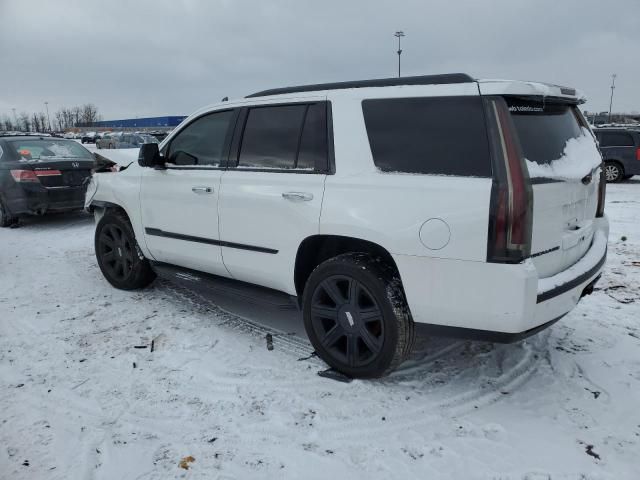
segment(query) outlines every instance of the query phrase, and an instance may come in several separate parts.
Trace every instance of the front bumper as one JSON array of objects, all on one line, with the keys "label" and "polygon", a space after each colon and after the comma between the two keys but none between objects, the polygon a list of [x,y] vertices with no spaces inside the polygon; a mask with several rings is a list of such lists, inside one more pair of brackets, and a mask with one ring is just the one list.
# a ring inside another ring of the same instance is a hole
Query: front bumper
[{"label": "front bumper", "polygon": [[399,269],[408,303],[414,320],[422,329],[436,335],[463,337],[505,342],[515,341],[532,334],[552,324],[574,308],[584,293],[588,293],[601,273],[606,257],[606,240],[608,236],[608,221],[606,217],[594,220],[594,239],[590,248],[580,261],[560,274],[540,280],[532,262],[528,261],[515,265],[398,255],[393,256]]}]

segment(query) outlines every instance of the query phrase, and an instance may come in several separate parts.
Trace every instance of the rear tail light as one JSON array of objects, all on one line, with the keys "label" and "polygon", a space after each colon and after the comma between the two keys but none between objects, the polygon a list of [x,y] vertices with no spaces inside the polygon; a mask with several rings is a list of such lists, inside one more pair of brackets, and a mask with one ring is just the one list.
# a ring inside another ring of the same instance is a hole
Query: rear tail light
[{"label": "rear tail light", "polygon": [[636,153],[636,160],[640,161],[640,148],[637,148]]},{"label": "rear tail light", "polygon": [[606,192],[606,178],[604,170],[604,162],[600,168],[600,175],[598,189],[598,201],[597,206],[596,217],[603,217],[604,215],[605,202]]},{"label": "rear tail light", "polygon": [[29,182],[33,183],[35,182],[39,182],[35,172],[32,170],[11,170],[11,174],[13,178],[16,182]]},{"label": "rear tail light", "polygon": [[501,97],[486,97],[485,102],[493,165],[493,182],[492,186],[488,238],[487,261],[499,263],[519,263],[530,256],[531,250],[533,207],[533,195],[528,173],[506,102]]}]

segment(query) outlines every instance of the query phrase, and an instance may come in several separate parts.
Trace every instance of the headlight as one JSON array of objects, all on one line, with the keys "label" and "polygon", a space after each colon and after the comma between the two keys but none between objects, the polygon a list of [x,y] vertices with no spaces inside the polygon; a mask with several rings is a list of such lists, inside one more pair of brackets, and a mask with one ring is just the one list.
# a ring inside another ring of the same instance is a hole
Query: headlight
[{"label": "headlight", "polygon": [[92,175],[91,179],[87,187],[85,198],[85,209],[87,209],[91,203],[97,191],[98,187],[98,180],[96,175]]}]

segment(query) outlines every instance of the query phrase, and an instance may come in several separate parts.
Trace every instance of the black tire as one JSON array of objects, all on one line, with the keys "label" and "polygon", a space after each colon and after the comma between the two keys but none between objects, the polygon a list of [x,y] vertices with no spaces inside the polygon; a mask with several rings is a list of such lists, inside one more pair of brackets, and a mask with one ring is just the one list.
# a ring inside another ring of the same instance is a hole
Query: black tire
[{"label": "black tire", "polygon": [[353,378],[374,378],[387,375],[409,356],[414,342],[414,326],[397,270],[379,259],[365,253],[348,253],[329,259],[318,266],[311,274],[306,284],[303,296],[303,313],[305,328],[309,338],[318,356],[335,369]]},{"label": "black tire", "polygon": [[134,232],[128,218],[120,212],[114,212],[105,214],[97,224],[94,243],[97,261],[102,273],[110,284],[119,289],[128,290],[140,289],[149,285],[156,277],[148,261],[142,254],[136,241]]},{"label": "black tire", "polygon": [[619,163],[610,161],[612,162],[605,162],[605,176],[607,183],[617,183],[623,180],[624,175],[624,171],[622,167]]},{"label": "black tire", "polygon": [[3,203],[1,198],[0,200],[0,227],[9,227],[17,222],[17,217],[11,215]]}]

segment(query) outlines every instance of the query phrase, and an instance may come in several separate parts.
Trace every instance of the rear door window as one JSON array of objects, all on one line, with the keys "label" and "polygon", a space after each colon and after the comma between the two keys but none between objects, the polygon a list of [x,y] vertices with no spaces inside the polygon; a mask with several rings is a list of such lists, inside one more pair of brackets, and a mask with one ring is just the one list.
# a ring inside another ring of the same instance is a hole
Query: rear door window
[{"label": "rear door window", "polygon": [[395,172],[486,177],[490,177],[492,173],[486,128],[481,98],[473,95],[468,97],[432,97],[364,100],[362,105],[367,132],[374,162],[377,168],[385,172]]},{"label": "rear door window", "polygon": [[238,160],[238,168],[244,168],[272,170],[316,170],[326,164],[327,146],[326,103],[321,103],[254,107],[249,109],[241,143]]},{"label": "rear door window", "polygon": [[632,137],[630,134],[622,132],[599,132],[600,144],[601,147],[619,147],[634,146],[634,142]]},{"label": "rear door window", "polygon": [[320,170],[325,169],[327,165],[327,159],[328,153],[327,149],[328,143],[327,132],[326,109],[326,103],[318,103],[308,107],[301,138],[298,157],[296,167],[298,169],[312,170],[316,168]]}]

